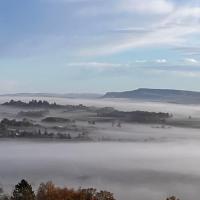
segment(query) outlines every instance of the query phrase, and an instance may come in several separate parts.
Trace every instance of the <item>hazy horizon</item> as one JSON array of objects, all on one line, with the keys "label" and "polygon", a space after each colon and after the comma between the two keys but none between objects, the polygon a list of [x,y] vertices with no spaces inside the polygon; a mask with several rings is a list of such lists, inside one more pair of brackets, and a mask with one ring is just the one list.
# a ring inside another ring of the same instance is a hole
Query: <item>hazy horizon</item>
[{"label": "hazy horizon", "polygon": [[127,90],[128,89],[122,90],[107,91],[101,92],[83,92],[85,91],[79,92],[50,92],[46,91],[42,92],[30,92],[32,91],[22,92],[0,93],[0,95],[6,95],[4,96],[8,95],[29,94],[49,94],[66,95],[77,95],[75,94],[79,95],[84,94],[82,95],[86,94],[87,96],[87,94],[91,95],[89,94],[103,95],[109,92],[121,92],[132,91],[141,89],[160,90],[168,90],[187,91],[196,92],[200,92],[200,90],[190,90],[180,89],[164,88],[158,88],[160,87],[155,88],[141,87],[143,88],[138,88]]}]

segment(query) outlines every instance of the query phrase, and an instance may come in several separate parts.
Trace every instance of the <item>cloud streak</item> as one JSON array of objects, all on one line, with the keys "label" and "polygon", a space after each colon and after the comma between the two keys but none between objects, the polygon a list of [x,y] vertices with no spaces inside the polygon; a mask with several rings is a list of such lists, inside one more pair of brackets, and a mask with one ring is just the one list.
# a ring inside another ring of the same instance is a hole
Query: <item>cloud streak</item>
[{"label": "cloud streak", "polygon": [[[8,1],[0,1],[0,24],[1,28],[0,39],[0,62],[1,69],[0,80],[13,78],[13,82],[2,82],[1,85],[5,85],[6,90],[16,90],[15,78],[25,84],[29,78],[31,81],[32,89],[37,90],[43,81],[46,74],[48,78],[46,81],[46,87],[52,88],[51,80],[59,78],[56,88],[73,83],[74,87],[80,88],[79,82],[74,82],[75,78],[86,81],[87,77],[95,77],[94,85],[90,83],[86,85],[97,86],[107,77],[107,86],[112,84],[114,88],[121,85],[113,78],[122,74],[130,81],[122,84],[132,85],[137,84],[145,87],[145,83],[137,78],[152,70],[167,72],[170,78],[170,72],[179,76],[187,75],[195,78],[199,74],[200,64],[200,43],[199,39],[200,35],[200,4],[195,4],[195,1],[163,0],[111,0],[107,1],[103,0],[36,0],[28,2],[20,0],[12,4]],[[146,83],[154,80],[150,75],[145,77]],[[164,72],[159,80],[163,81],[162,76],[166,77]],[[38,76],[32,77],[33,72]],[[14,75],[10,76],[10,69]],[[65,77],[69,77],[68,81]],[[69,84],[65,84],[67,80]]]},{"label": "cloud streak", "polygon": [[68,63],[67,66],[70,67],[77,67],[89,69],[104,70],[117,69],[121,69],[126,68],[131,66],[128,64],[115,63],[97,62],[78,62],[76,63]]},{"label": "cloud streak", "polygon": [[[155,1],[151,0],[122,0],[124,1],[117,0],[117,1],[110,3],[107,9],[98,5],[98,7],[92,7],[90,13],[90,6],[84,14],[89,15],[94,11],[96,15],[102,16],[106,13],[115,13],[117,17],[120,17],[119,10],[122,12],[127,12],[129,18],[134,17],[139,17],[139,23],[133,23],[128,26],[112,28],[111,27],[112,31],[116,33],[116,35],[110,35],[110,32],[107,32],[107,37],[97,39],[98,42],[88,46],[80,51],[80,54],[90,56],[113,54],[136,48],[145,47],[156,45],[164,45],[169,46],[182,45],[187,42],[187,37],[192,36],[190,35],[200,34],[200,27],[199,23],[200,13],[200,7],[190,6],[175,5],[172,1],[160,0]],[[150,14],[150,19],[152,18],[155,20],[151,21],[146,17]],[[163,14],[163,16],[155,17],[159,14]],[[150,23],[146,24],[145,22],[147,19]]]},{"label": "cloud streak", "polygon": [[187,63],[198,64],[199,63],[196,59],[192,58],[185,58],[185,60]]},{"label": "cloud streak", "polygon": [[172,12],[174,9],[174,5],[172,2],[165,0],[156,0],[158,1],[152,0],[121,0],[119,4],[119,9],[120,9],[131,12],[135,12],[149,14],[166,14]]}]

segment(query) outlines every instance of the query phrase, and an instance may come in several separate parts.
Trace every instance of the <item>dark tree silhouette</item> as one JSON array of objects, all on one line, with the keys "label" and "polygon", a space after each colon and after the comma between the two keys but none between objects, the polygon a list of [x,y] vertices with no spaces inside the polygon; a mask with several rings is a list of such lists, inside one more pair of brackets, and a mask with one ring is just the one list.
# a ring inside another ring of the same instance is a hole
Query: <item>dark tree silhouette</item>
[{"label": "dark tree silhouette", "polygon": [[174,196],[172,196],[166,199],[167,200],[181,200],[179,199]]},{"label": "dark tree silhouette", "polygon": [[13,197],[12,195],[11,200],[35,200],[35,195],[32,189],[32,187],[26,180],[22,180],[21,182],[16,185],[14,190],[13,193]]}]

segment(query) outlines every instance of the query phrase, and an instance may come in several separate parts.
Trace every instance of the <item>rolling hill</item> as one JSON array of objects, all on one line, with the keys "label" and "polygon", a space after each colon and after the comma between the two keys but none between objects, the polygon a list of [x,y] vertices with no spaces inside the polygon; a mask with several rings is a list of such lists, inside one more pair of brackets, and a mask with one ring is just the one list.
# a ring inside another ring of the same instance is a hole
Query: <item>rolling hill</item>
[{"label": "rolling hill", "polygon": [[161,102],[179,103],[186,104],[200,104],[200,92],[188,91],[183,90],[163,89],[154,89],[144,88],[140,88],[135,90],[130,91],[118,92],[109,92],[104,95],[103,98],[126,98],[136,100],[152,101]]}]

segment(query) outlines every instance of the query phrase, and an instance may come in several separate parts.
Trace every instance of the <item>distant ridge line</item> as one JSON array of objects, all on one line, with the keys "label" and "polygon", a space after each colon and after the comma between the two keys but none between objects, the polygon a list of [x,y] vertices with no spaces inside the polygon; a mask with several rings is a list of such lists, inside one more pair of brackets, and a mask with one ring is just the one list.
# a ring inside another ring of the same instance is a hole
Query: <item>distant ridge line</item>
[{"label": "distant ridge line", "polygon": [[104,95],[103,98],[123,98],[139,100],[153,101],[160,102],[180,103],[183,104],[200,104],[200,92],[196,91],[179,90],[175,89],[154,89],[144,88],[140,88],[138,89],[129,91],[119,92],[109,92]]},{"label": "distant ridge line", "polygon": [[95,93],[46,93],[25,93],[5,94],[1,94],[0,97],[4,96],[13,97],[33,97],[31,98],[38,97],[51,97],[60,98],[87,99],[100,99],[113,98],[117,98],[146,101],[160,102],[164,102],[182,104],[200,104],[200,92],[196,91],[183,90],[173,89],[157,89],[143,88],[139,88],[139,89],[127,91],[117,92],[108,92],[104,95]]}]

